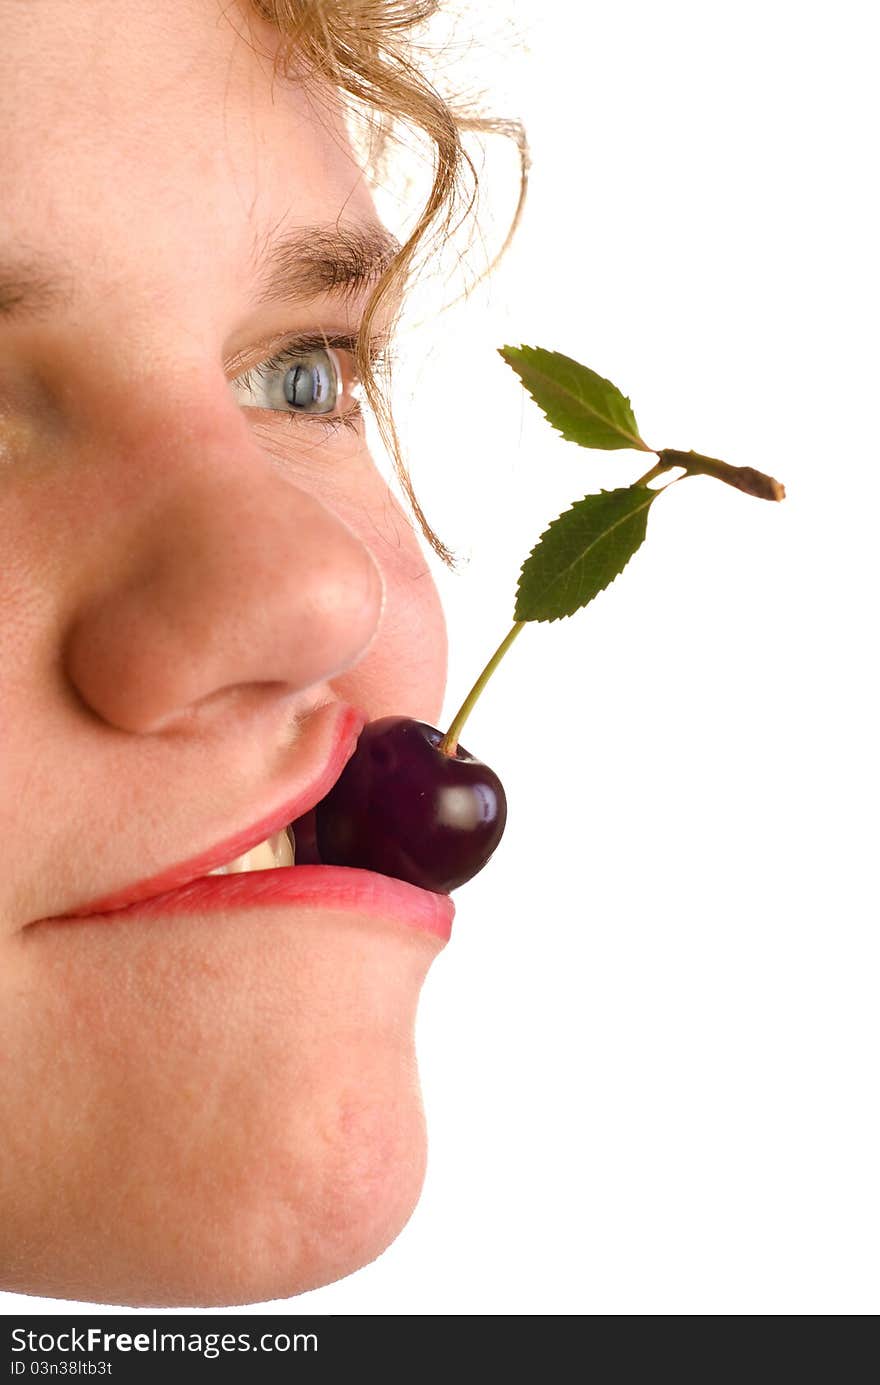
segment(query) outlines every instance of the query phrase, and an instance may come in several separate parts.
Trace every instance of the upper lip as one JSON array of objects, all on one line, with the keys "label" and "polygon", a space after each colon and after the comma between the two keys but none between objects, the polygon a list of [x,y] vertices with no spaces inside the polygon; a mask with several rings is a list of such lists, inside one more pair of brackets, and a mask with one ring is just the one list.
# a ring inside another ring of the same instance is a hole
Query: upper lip
[{"label": "upper lip", "polygon": [[[261,810],[254,808],[246,811],[252,825],[237,829],[209,848],[150,877],[92,900],[54,917],[65,918],[108,912],[163,894],[203,876],[219,865],[226,864],[306,813],[327,794],[341,774],[357,743],[357,739],[367,719],[358,709],[342,702],[332,702],[335,713],[329,734],[333,740],[331,753],[317,770],[304,778],[301,768],[292,774],[283,793],[274,795],[273,807]],[[297,764],[302,766],[303,750],[298,745]],[[320,740],[321,731],[319,726],[314,734]],[[236,815],[239,821],[245,814],[241,812]]]}]

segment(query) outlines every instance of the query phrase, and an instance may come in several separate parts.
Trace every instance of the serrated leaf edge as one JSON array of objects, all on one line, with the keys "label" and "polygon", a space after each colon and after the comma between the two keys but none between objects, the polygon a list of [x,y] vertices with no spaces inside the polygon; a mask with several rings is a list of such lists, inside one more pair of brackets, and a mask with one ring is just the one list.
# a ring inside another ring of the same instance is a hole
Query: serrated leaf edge
[{"label": "serrated leaf edge", "polygon": [[[594,495],[608,495],[616,492],[603,490],[591,493],[574,502],[551,521],[541,534],[521,566],[515,597],[514,621],[537,623],[553,623],[557,620],[568,619],[582,609],[599,594],[610,586],[622,573],[644,542],[644,538],[627,558],[622,567],[597,589],[593,596],[568,614],[546,617],[521,617],[516,614],[524,569],[547,535],[553,527],[574,510],[575,506]],[[594,543],[606,538],[619,525],[639,514],[642,509],[650,506],[661,491],[650,491],[646,490],[647,498],[644,506],[632,510],[609,527]],[[567,573],[590,551],[591,544],[578,558],[557,573],[553,581]],[[632,488],[619,488],[627,490]]]},{"label": "serrated leaf edge", "polygon": [[[548,356],[555,356],[575,366],[588,370],[623,399],[637,429],[638,427],[631,401],[614,383],[580,362],[559,352],[523,344],[519,347],[498,347],[498,352],[517,376],[522,386],[533,400],[550,426],[563,438],[589,450],[616,450],[599,447],[595,444],[582,443],[553,421],[528,384],[522,377],[513,362],[504,353],[508,351],[521,352],[525,351],[540,352]],[[583,401],[569,389],[552,380],[554,387],[619,436],[631,440],[633,450],[650,450],[638,432],[634,435]]]}]

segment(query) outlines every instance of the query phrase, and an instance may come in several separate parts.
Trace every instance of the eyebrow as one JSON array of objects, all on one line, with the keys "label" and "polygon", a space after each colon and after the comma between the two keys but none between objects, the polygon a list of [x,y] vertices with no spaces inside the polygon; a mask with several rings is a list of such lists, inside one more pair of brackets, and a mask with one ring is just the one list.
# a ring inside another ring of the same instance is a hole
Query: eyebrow
[{"label": "eyebrow", "polygon": [[20,261],[5,265],[0,263],[0,319],[15,320],[25,317],[40,319],[47,317],[60,308],[69,304],[73,298],[72,279],[66,271],[53,277],[43,270],[38,261]]},{"label": "eyebrow", "polygon": [[[328,294],[347,302],[379,280],[402,249],[399,241],[378,222],[304,225],[281,235],[271,234],[255,244],[251,265],[257,304],[304,303]],[[45,319],[73,302],[75,277],[64,265],[50,269],[38,260],[25,258],[15,263],[0,264],[0,320]]]},{"label": "eyebrow", "polygon": [[306,301],[324,295],[334,295],[344,299],[351,299],[376,282],[389,267],[401,250],[400,242],[379,222],[315,225],[297,228],[281,237],[269,240],[257,254],[262,270],[258,283],[258,303],[263,305],[284,301]]}]

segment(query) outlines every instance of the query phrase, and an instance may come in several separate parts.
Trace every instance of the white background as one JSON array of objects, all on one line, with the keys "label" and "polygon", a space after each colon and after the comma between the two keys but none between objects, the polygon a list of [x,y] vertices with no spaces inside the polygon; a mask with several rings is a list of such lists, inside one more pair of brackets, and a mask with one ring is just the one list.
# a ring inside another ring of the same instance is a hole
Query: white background
[{"label": "white background", "polygon": [[[628,395],[649,444],[691,449],[771,472],[788,488],[782,505],[759,502],[702,477],[677,484],[652,507],[646,544],[612,587],[573,619],[524,631],[489,685],[461,740],[504,778],[510,825],[491,865],[458,893],[453,940],[428,977],[417,1034],[431,1145],[424,1197],[406,1230],[378,1262],[346,1280],[273,1309],[354,1314],[873,1314],[880,1308],[878,1187],[877,624],[877,353],[876,86],[868,4],[639,2],[514,5],[524,49],[499,38],[478,57],[490,105],[526,119],[534,162],[522,231],[502,268],[464,304],[402,338],[401,415],[417,490],[430,521],[463,561],[455,576],[431,559],[448,613],[451,650],[446,723],[511,623],[518,568],[547,522],[584,492],[631,482],[651,464],[642,454],[586,452],[557,438],[494,350],[507,341],[563,350],[611,379]],[[513,165],[496,139],[485,166],[492,198],[506,207]],[[3,1311],[89,1311],[86,1306],[0,1296]]]}]

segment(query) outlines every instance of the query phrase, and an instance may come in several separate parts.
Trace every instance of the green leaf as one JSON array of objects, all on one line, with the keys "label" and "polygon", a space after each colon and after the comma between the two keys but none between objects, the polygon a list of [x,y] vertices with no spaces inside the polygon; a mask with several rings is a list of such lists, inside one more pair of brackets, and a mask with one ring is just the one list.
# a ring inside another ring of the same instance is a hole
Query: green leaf
[{"label": "green leaf", "polygon": [[560,353],[529,346],[503,346],[498,352],[517,374],[550,423],[565,438],[585,447],[607,450],[626,449],[652,450],[641,439],[629,399],[613,384],[585,366]]},{"label": "green leaf", "polygon": [[516,597],[514,621],[551,621],[571,615],[590,601],[617,577],[645,539],[649,507],[661,492],[637,484],[630,487],[588,495],[575,503],[550,524],[522,566]]}]

